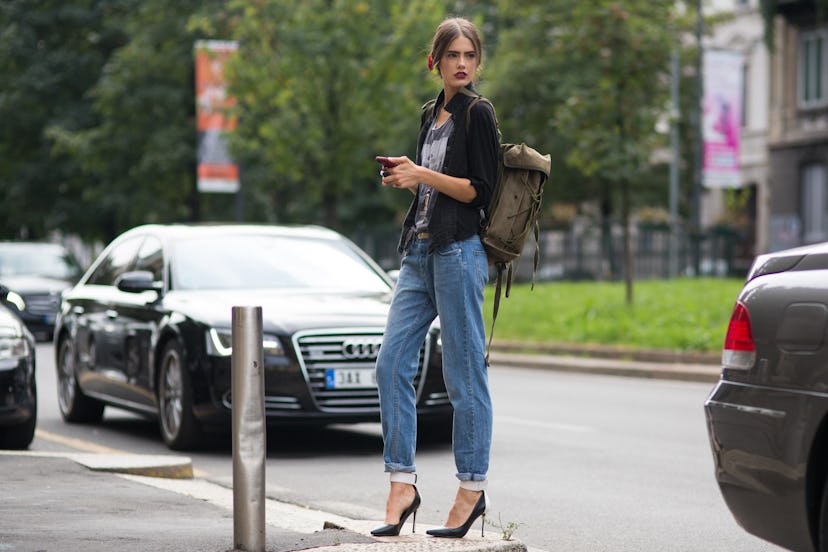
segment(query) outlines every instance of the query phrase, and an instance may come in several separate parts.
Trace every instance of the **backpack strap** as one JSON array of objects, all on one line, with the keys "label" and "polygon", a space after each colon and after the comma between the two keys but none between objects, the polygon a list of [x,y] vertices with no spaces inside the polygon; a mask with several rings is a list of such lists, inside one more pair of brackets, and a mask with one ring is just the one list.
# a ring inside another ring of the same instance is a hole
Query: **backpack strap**
[{"label": "backpack strap", "polygon": [[491,328],[485,357],[486,367],[490,366],[489,358],[495,325],[499,309],[502,292],[502,288],[504,281],[504,275],[506,285],[505,296],[508,298],[510,294],[513,272],[513,267],[511,262],[503,263],[502,262],[495,265],[497,272],[493,304],[493,310]]}]

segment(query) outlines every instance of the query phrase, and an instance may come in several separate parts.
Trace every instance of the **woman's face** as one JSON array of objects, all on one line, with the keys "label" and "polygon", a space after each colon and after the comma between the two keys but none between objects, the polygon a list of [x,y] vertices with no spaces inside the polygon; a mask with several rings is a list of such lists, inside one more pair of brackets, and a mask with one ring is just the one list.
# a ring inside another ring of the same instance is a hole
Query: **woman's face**
[{"label": "woman's face", "polygon": [[464,36],[459,36],[451,42],[440,61],[439,70],[446,89],[458,90],[474,81],[479,62],[479,57],[471,41]]}]

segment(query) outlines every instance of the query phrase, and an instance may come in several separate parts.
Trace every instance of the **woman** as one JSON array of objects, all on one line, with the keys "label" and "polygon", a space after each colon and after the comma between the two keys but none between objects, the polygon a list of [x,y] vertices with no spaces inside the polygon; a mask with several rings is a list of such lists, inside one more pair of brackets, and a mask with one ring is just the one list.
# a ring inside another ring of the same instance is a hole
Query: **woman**
[{"label": "woman", "polygon": [[416,400],[413,383],[419,359],[419,350],[432,321],[440,316],[444,379],[454,409],[453,444],[459,488],[444,527],[426,532],[437,537],[463,537],[476,519],[484,514],[489,500],[485,492],[491,442],[492,414],[485,359],[485,333],[482,310],[484,288],[488,278],[488,263],[479,235],[483,213],[489,203],[496,177],[499,142],[493,107],[485,101],[468,108],[476,94],[472,88],[482,59],[482,44],[474,24],[459,17],[443,21],[436,30],[428,60],[430,70],[435,67],[444,84],[432,110],[425,110],[419,134],[416,163],[404,156],[384,160],[382,185],[411,191],[415,196],[403,226],[399,247],[403,255],[400,272],[377,365],[384,444],[385,471],[390,474],[390,490],[387,502],[385,525],[371,531],[376,536],[398,535],[405,520],[413,514],[412,529],[421,499],[415,486]]}]

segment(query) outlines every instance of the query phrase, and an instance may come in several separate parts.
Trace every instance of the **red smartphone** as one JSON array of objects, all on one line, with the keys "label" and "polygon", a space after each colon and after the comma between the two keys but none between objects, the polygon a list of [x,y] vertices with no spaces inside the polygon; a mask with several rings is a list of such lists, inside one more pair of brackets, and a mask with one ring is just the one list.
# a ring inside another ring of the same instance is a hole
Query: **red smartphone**
[{"label": "red smartphone", "polygon": [[389,168],[394,167],[398,164],[393,162],[387,157],[381,156],[377,156],[375,160],[384,166],[382,167]]}]

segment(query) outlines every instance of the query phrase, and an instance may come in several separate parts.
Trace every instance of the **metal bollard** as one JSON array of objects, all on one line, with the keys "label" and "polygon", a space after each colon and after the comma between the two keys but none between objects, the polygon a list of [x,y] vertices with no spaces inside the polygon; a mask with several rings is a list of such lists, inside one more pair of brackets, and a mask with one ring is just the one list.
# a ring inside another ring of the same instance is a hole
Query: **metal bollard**
[{"label": "metal bollard", "polygon": [[265,552],[265,478],[266,438],[264,408],[264,391],[262,307],[234,306],[232,310],[232,386],[231,390],[232,402],[233,497],[234,521],[234,548],[250,552]]}]

